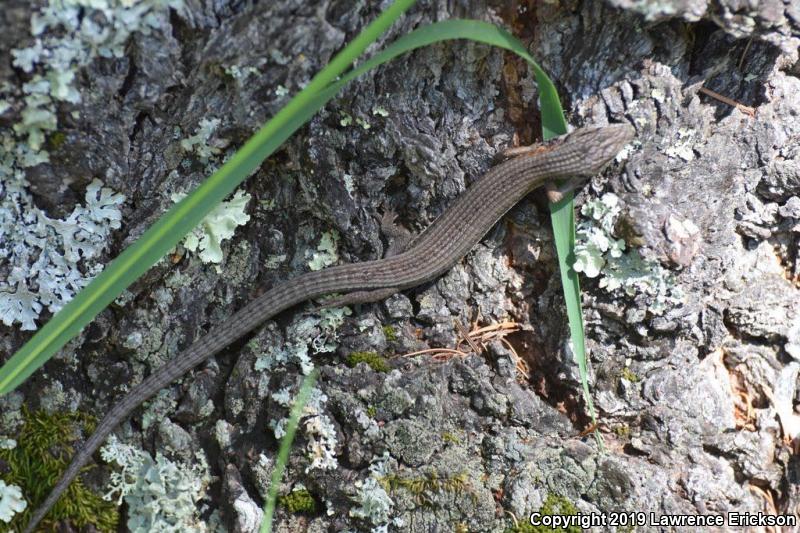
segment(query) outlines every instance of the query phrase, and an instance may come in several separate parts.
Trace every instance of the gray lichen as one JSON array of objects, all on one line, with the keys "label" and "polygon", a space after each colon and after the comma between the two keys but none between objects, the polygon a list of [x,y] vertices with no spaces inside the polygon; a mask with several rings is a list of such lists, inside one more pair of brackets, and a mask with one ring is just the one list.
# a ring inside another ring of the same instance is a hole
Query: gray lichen
[{"label": "gray lichen", "polygon": [[30,193],[25,189],[26,183],[18,166],[18,152],[12,148],[14,142],[4,133],[5,142],[0,143],[0,258],[3,262],[2,269],[6,274],[0,282],[0,320],[7,325],[19,324],[22,330],[36,330],[36,320],[44,308],[53,313],[57,312],[103,268],[97,261],[106,246],[111,231],[120,227],[121,213],[118,207],[126,199],[95,180],[86,188],[85,206],[76,206],[70,215],[63,219],[52,218],[36,206]]},{"label": "gray lichen", "polygon": [[120,442],[113,435],[101,450],[104,460],[117,465],[121,470],[111,474],[111,489],[107,495],[107,500],[116,494],[119,504],[124,499],[129,509],[127,527],[134,532],[159,531],[171,532],[190,531],[199,533],[208,531],[206,524],[199,519],[197,503],[204,495],[210,479],[204,455],[198,454],[194,464],[181,464],[171,461],[158,452],[154,461],[148,453]]},{"label": "gray lichen", "polygon": [[27,508],[27,503],[24,498],[20,487],[12,484],[8,485],[0,478],[0,521],[7,523],[11,522],[15,514],[22,512]]},{"label": "gray lichen", "polygon": [[[580,221],[577,228],[577,240],[575,250],[575,270],[584,273],[588,278],[600,277],[599,286],[610,292],[620,291],[629,297],[644,296],[648,298],[647,311],[656,315],[661,315],[669,308],[677,306],[681,303],[681,292],[672,273],[661,267],[657,261],[644,259],[637,249],[627,250],[626,242],[613,236],[614,226],[620,213],[619,198],[612,193],[607,193],[599,199],[590,201],[583,205],[581,212],[586,218]],[[639,315],[638,320],[645,318]]]}]

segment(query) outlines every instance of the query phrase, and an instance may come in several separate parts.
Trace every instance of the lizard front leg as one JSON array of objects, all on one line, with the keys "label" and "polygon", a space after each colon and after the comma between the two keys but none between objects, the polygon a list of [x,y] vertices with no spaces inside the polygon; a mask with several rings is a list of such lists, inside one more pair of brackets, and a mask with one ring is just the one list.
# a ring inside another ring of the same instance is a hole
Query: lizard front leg
[{"label": "lizard front leg", "polygon": [[[394,223],[398,214],[390,208],[385,208],[380,221],[381,230],[389,242],[384,258],[396,256],[408,249],[414,238],[413,234],[405,228]],[[376,302],[385,299],[400,291],[395,286],[371,290],[357,291],[324,299],[315,310],[350,305]]]},{"label": "lizard front leg", "polygon": [[557,203],[561,201],[566,194],[580,187],[586,180],[585,178],[571,178],[559,185],[554,184],[556,183],[551,182],[545,185],[546,195],[550,203]]}]

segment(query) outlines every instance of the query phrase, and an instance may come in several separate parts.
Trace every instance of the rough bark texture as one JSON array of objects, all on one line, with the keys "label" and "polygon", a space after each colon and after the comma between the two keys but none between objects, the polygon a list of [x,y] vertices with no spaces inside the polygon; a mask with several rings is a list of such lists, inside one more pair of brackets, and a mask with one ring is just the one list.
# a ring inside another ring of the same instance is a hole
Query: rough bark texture
[{"label": "rough bark texture", "polygon": [[[798,513],[800,465],[792,451],[800,349],[800,141],[799,18],[798,3],[715,1],[632,2],[621,0],[506,4],[467,0],[456,2],[420,2],[382,39],[385,43],[431,21],[467,16],[503,25],[524,41],[557,84],[572,124],[631,122],[639,133],[623,167],[581,191],[578,204],[614,191],[623,206],[614,234],[671,272],[683,296],[657,315],[646,296],[607,291],[591,278],[583,281],[593,394],[607,451],[580,434],[587,422],[576,370],[565,348],[568,336],[546,205],[539,193],[522,203],[459,265],[436,283],[355,310],[338,329],[335,353],[310,354],[322,371],[316,408],[337,463],[334,468],[310,468],[315,444],[302,427],[280,493],[304,486],[322,505],[317,513],[297,514],[279,506],[276,531],[368,530],[386,523],[398,531],[503,531],[557,494],[584,512],[722,513],[728,511]],[[224,247],[225,259],[218,271],[189,254],[175,262],[161,262],[133,287],[126,303],[109,308],[65,351],[21,389],[31,407],[43,404],[39,392],[59,380],[77,409],[104,413],[122,390],[265,288],[302,271],[324,231],[337,230],[341,262],[380,258],[385,248],[380,229],[381,205],[395,209],[402,224],[416,232],[425,227],[509,144],[536,140],[536,93],[531,74],[518,58],[483,45],[458,41],[420,49],[351,84],[246,182],[251,220]],[[288,100],[278,86],[293,94],[382,9],[380,2],[189,2],[189,12],[170,17],[171,30],[132,36],[124,58],[95,60],[80,78],[80,116],[62,121],[66,141],[27,176],[39,206],[57,211],[75,202],[92,176],[128,197],[109,257],[135,239],[170,205],[169,193],[186,189],[204,177],[204,165],[183,165],[176,128],[188,137],[204,117],[222,119],[214,137],[237,147]],[[158,414],[180,425],[189,449],[203,447],[217,481],[209,487],[205,516],[217,510],[226,531],[250,531],[278,445],[269,424],[287,415],[274,392],[297,387],[299,370],[296,359],[258,371],[257,362],[280,346],[325,333],[317,322],[307,331],[300,310],[269,323],[169,389],[172,407]],[[457,342],[453,320],[484,325],[511,318],[525,327],[510,340],[532,369],[531,381],[519,384],[508,349],[496,342],[483,354],[438,363],[422,357],[390,359],[390,373],[342,363],[348,354],[362,350],[389,356]],[[171,424],[154,424],[143,431],[137,417],[120,429],[121,437],[152,452],[181,449]],[[357,517],[364,502],[357,485],[371,477],[383,481],[393,504],[384,519]],[[19,19],[0,35],[0,50],[21,46],[29,5],[3,15]],[[698,91],[703,86],[757,110],[754,117]],[[4,326],[1,351],[10,355],[27,337]],[[256,67],[243,83],[225,75],[221,66]],[[6,82],[22,83],[4,54],[0,72]]]}]

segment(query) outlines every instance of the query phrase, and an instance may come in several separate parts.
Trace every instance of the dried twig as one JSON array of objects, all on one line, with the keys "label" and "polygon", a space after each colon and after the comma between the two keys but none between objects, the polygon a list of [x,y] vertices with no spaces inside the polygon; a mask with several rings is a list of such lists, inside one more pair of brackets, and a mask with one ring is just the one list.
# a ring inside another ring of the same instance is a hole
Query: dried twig
[{"label": "dried twig", "polygon": [[702,93],[707,95],[719,101],[734,107],[752,118],[755,118],[756,112],[755,108],[742,104],[732,99],[715,92],[707,88],[701,86],[698,90]]},{"label": "dried twig", "polygon": [[509,334],[522,329],[516,322],[508,321],[473,329],[468,332],[460,322],[454,320],[454,325],[459,332],[460,336],[454,348],[434,348],[403,354],[399,357],[413,357],[419,355],[428,354],[436,361],[445,361],[455,357],[466,357],[469,353],[463,350],[462,344],[468,343],[473,353],[480,354],[485,351],[485,345],[495,340],[499,340],[510,352],[514,361],[516,370],[521,377],[527,380],[530,376],[530,371],[528,365],[517,353],[514,347],[505,337]]}]

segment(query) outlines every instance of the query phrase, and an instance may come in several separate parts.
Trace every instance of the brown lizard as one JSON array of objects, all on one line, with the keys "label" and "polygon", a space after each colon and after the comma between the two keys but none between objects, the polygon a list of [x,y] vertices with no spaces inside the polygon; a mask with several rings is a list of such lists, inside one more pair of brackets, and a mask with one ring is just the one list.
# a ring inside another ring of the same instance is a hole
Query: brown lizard
[{"label": "brown lizard", "polygon": [[77,452],[71,463],[46,499],[35,512],[25,531],[31,533],[108,435],[137,407],[167,385],[273,316],[302,302],[335,293],[345,295],[334,300],[335,305],[371,302],[381,300],[401,290],[414,287],[436,278],[451,268],[487,233],[502,216],[531,191],[559,180],[568,180],[561,190],[549,188],[551,202],[556,200],[560,193],[599,173],[633,137],[634,131],[630,125],[613,125],[604,127],[584,128],[544,144],[513,150],[514,156],[492,168],[465,191],[445,213],[413,241],[407,250],[388,258],[330,267],[322,270],[306,273],[275,286],[236,312],[130,390],[99,423],[94,432]]}]

